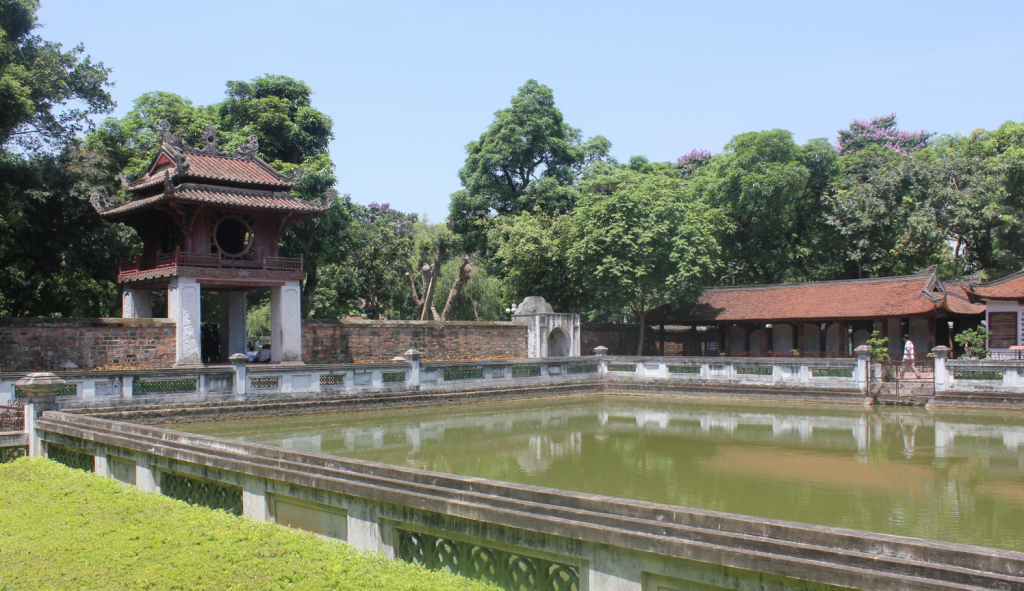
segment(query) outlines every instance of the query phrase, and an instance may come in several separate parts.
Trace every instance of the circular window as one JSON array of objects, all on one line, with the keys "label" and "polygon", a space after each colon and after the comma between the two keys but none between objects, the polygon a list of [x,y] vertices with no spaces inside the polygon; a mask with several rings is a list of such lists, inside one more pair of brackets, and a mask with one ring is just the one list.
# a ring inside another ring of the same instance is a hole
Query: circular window
[{"label": "circular window", "polygon": [[222,219],[217,225],[214,234],[216,244],[222,253],[228,256],[240,256],[244,254],[249,250],[251,243],[251,233],[247,224],[239,218],[231,217]]}]

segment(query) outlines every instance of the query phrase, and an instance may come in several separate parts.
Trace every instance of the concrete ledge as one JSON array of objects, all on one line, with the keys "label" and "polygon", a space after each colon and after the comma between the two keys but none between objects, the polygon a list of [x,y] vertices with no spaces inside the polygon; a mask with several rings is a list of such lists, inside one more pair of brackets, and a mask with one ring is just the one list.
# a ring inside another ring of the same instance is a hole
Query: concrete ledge
[{"label": "concrete ledge", "polygon": [[37,424],[43,441],[93,450],[116,448],[148,456],[154,465],[169,461],[192,465],[207,475],[222,472],[281,482],[441,516],[444,524],[461,519],[600,545],[615,551],[639,552],[850,588],[879,590],[984,589],[1024,589],[1024,553],[1013,552],[685,508],[440,473],[265,446],[59,412],[45,412]]}]

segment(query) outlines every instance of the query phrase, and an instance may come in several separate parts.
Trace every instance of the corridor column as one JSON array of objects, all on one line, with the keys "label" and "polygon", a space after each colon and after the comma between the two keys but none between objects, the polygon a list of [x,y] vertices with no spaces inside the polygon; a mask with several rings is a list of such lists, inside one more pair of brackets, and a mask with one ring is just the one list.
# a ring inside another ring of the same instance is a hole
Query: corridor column
[{"label": "corridor column", "polygon": [[240,353],[245,354],[247,342],[246,291],[220,291],[219,295],[220,303],[220,360],[226,363],[232,354]]},{"label": "corridor column", "polygon": [[168,289],[168,318],[176,322],[176,366],[202,365],[201,346],[201,329],[200,286],[195,278],[185,277],[172,277]]},{"label": "corridor column", "polygon": [[763,357],[768,356],[770,340],[769,342],[767,323],[760,323],[760,351],[759,355]]},{"label": "corridor column", "polygon": [[302,363],[301,350],[301,302],[299,281],[288,281],[282,286],[270,288],[271,300],[271,360],[275,363]]}]

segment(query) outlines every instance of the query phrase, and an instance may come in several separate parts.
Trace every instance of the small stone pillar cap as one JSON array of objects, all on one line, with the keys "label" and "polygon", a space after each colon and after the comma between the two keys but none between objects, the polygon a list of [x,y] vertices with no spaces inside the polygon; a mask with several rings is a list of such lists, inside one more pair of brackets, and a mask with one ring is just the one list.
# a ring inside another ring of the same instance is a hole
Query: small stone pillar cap
[{"label": "small stone pillar cap", "polygon": [[229,356],[228,360],[233,364],[243,364],[248,362],[248,357],[244,354],[240,353],[236,353]]},{"label": "small stone pillar cap", "polygon": [[38,397],[42,396],[53,395],[62,387],[67,384],[64,380],[49,372],[33,372],[25,375],[15,383],[16,387],[21,389],[28,393],[30,397]]},{"label": "small stone pillar cap", "polygon": [[607,355],[607,354],[609,350],[607,347],[603,346],[598,346],[593,349],[594,354],[598,356],[602,356]]},{"label": "small stone pillar cap", "polygon": [[854,352],[858,354],[858,356],[870,356],[872,351],[871,347],[866,345],[862,345],[854,349]]},{"label": "small stone pillar cap", "polygon": [[944,358],[948,356],[951,351],[950,347],[942,346],[941,345],[932,349],[932,353],[937,357],[942,357]]},{"label": "small stone pillar cap", "polygon": [[404,352],[404,357],[412,360],[417,360],[421,359],[423,354],[419,351],[415,349],[410,349]]}]

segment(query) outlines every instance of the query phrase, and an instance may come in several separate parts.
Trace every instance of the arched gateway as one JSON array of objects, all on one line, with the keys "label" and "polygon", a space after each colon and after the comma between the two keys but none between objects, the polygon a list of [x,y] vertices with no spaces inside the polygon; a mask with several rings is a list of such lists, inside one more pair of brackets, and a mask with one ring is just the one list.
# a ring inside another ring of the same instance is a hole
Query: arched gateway
[{"label": "arched gateway", "polygon": [[287,226],[316,217],[328,209],[338,195],[332,189],[318,201],[308,201],[289,195],[304,171],[300,169],[295,177],[283,176],[257,156],[258,144],[255,135],[233,152],[220,152],[212,123],[207,129],[205,148],[192,148],[171,132],[168,122],[161,121],[162,145],[145,174],[132,182],[118,175],[129,199],[115,205],[94,194],[90,202],[104,220],[123,223],[135,229],[143,242],[143,253],[134,261],[121,264],[118,282],[124,284],[123,317],[151,317],[151,293],[156,290],[168,290],[168,317],[177,322],[176,365],[201,364],[200,293],[208,289],[220,293],[221,360],[246,350],[246,290],[265,289],[271,290],[272,362],[301,362],[300,282],[304,277],[303,260],[279,257],[278,242]]}]

